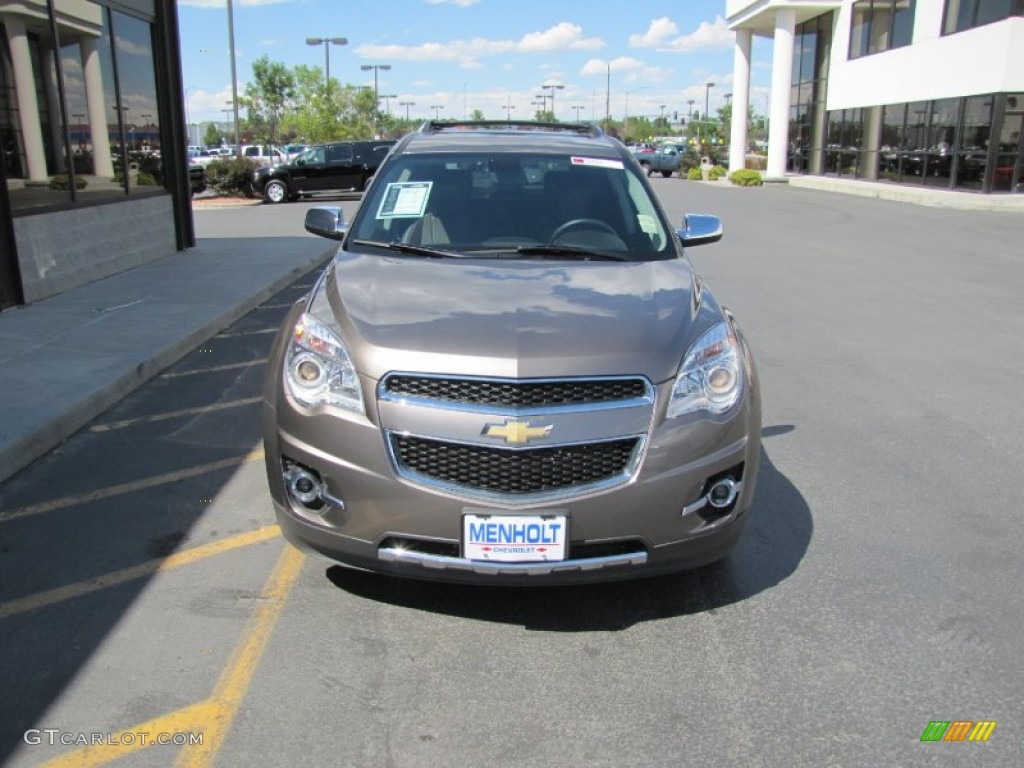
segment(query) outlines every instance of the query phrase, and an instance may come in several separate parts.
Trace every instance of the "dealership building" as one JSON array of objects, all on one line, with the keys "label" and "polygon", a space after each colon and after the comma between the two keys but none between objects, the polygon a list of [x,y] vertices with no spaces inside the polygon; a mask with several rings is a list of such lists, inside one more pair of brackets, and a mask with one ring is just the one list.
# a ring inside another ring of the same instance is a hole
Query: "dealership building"
[{"label": "dealership building", "polygon": [[773,40],[767,178],[782,178],[793,174],[841,177],[857,180],[989,194],[1024,193],[1024,0],[726,0],[727,23],[735,33],[733,107],[730,143],[730,171],[744,168],[752,50],[755,36]]},{"label": "dealership building", "polygon": [[186,158],[176,0],[0,0],[0,143],[4,152],[0,170],[0,309],[36,301],[168,255],[194,245]]}]

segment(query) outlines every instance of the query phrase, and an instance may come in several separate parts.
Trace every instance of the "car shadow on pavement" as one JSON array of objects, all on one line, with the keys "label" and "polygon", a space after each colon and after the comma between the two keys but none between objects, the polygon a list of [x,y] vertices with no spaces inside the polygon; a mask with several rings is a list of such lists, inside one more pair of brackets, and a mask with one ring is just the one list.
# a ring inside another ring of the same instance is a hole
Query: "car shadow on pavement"
[{"label": "car shadow on pavement", "polygon": [[[328,567],[326,576],[334,585],[354,595],[388,604],[477,620],[521,625],[530,630],[567,632],[623,630],[640,623],[711,611],[749,598],[775,586],[795,572],[809,546],[814,528],[810,510],[800,491],[773,465],[763,447],[756,497],[744,534],[732,553],[720,562],[694,570],[637,580],[563,587],[497,587],[439,583],[376,575],[337,566]],[[767,437],[791,431],[791,427],[768,427],[763,434]]]}]

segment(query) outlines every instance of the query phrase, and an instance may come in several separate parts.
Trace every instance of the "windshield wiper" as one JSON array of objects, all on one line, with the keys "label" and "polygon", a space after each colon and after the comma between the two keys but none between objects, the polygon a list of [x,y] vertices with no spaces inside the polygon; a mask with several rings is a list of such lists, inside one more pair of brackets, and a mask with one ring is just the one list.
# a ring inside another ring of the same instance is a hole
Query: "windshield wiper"
[{"label": "windshield wiper", "polygon": [[575,258],[583,260],[626,261],[632,261],[627,255],[613,252],[598,251],[572,246],[548,245],[534,245],[532,246],[523,246],[516,249],[516,254],[531,256],[547,256]]},{"label": "windshield wiper", "polygon": [[355,245],[377,247],[399,252],[423,256],[431,258],[468,258],[466,254],[435,248],[408,244],[395,241],[390,242],[356,239],[350,241]]}]

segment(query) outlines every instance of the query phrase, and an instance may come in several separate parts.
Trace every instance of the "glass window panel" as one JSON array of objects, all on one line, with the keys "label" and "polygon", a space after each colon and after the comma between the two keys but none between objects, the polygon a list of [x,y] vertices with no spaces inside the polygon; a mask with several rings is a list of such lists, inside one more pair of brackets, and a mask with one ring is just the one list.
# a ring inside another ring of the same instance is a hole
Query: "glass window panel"
[{"label": "glass window panel", "polygon": [[859,57],[865,54],[867,50],[871,4],[871,0],[858,0],[853,4],[849,57],[851,59]]},{"label": "glass window panel", "polygon": [[963,132],[960,139],[957,157],[956,186],[969,189],[980,189],[984,181],[991,128],[991,119],[994,100],[992,96],[971,97],[965,100]]},{"label": "glass window panel", "polygon": [[128,188],[131,193],[161,190],[165,186],[161,155],[160,123],[158,110],[151,24],[123,13],[114,12],[113,18],[124,124],[124,137],[128,151]]},{"label": "glass window panel", "polygon": [[117,165],[111,149],[119,145],[113,61],[108,11],[98,5],[67,0],[55,0],[61,44],[61,60],[67,109],[70,122],[71,146],[77,179],[76,200],[82,202],[124,196],[124,184],[114,177]]},{"label": "glass window panel", "polygon": [[889,46],[889,36],[891,21],[891,6],[892,0],[874,0],[871,15],[867,53],[874,53],[887,50]]},{"label": "glass window panel", "polygon": [[803,45],[800,56],[800,76],[801,82],[812,81],[815,77],[815,67],[817,48],[817,32],[813,27],[809,27],[807,32],[803,36]]},{"label": "glass window panel", "polygon": [[[12,15],[3,29],[4,42],[3,49],[4,90],[3,115],[0,119],[10,202],[13,211],[23,211],[43,207],[68,204],[71,200],[70,185],[66,176],[68,167],[66,148],[62,135],[63,125],[60,119],[59,97],[53,43],[47,26],[37,34],[26,30],[25,17]],[[28,76],[33,86],[29,95],[17,93],[16,73]],[[23,111],[24,104],[35,100],[30,114]],[[8,32],[13,38],[8,41]]]},{"label": "glass window panel", "polygon": [[896,48],[911,44],[912,40],[915,11],[915,0],[895,0],[893,13],[892,36],[891,47]]},{"label": "glass window panel", "polygon": [[979,26],[1003,19],[1007,18],[1014,13],[1015,0],[980,0],[975,25]]},{"label": "glass window panel", "polygon": [[803,25],[797,26],[797,32],[794,37],[794,46],[792,62],[791,77],[790,83],[794,85],[800,82],[801,76],[800,72],[801,68],[802,54],[805,36],[802,31]]},{"label": "glass window panel", "polygon": [[906,109],[906,104],[886,105],[883,112],[880,141],[879,162],[879,179],[894,181],[899,178],[900,154],[904,141],[904,121]]}]

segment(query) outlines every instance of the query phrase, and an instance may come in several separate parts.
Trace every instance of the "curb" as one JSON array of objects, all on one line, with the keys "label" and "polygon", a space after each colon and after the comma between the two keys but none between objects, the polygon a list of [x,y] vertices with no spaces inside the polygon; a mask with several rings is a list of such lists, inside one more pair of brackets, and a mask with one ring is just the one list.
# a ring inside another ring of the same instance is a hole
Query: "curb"
[{"label": "curb", "polygon": [[9,444],[0,448],[0,482],[4,482],[13,475],[56,447],[110,407],[147,382],[157,374],[182,358],[200,343],[229,326],[276,293],[305,275],[322,266],[333,253],[333,249],[277,278],[254,294],[226,309],[219,315],[140,362],[131,370],[87,393],[81,401],[68,403],[60,415],[38,428],[18,437]]}]

